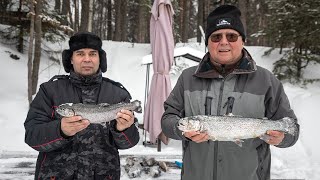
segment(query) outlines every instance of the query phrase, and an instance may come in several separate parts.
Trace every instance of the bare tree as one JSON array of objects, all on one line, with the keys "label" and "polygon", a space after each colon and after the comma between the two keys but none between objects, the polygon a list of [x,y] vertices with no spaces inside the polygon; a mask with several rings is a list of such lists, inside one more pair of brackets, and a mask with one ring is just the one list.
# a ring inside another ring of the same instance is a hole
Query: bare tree
[{"label": "bare tree", "polygon": [[92,28],[93,14],[93,0],[88,0],[89,6],[89,10],[88,15],[87,19],[88,17],[87,31],[92,32]]},{"label": "bare tree", "polygon": [[197,21],[197,42],[201,42],[202,35],[200,29],[200,25],[203,29],[204,17],[204,0],[198,0],[198,6]]},{"label": "bare tree", "polygon": [[32,72],[32,94],[35,94],[36,92],[38,81],[38,76],[40,63],[41,51],[41,37],[42,32],[41,23],[42,3],[42,0],[38,0],[36,4],[35,23],[35,41],[34,56]]},{"label": "bare tree", "polygon": [[30,10],[29,14],[30,18],[30,32],[29,41],[28,58],[28,64],[27,62],[28,70],[28,100],[29,104],[31,103],[32,99],[32,64],[32,57],[34,37],[34,21],[35,17],[34,4],[34,0],[30,0]]},{"label": "bare tree", "polygon": [[115,28],[114,33],[113,40],[117,41],[121,41],[121,22],[122,24],[121,19],[121,1],[123,0],[116,0],[118,1],[114,1],[115,17]]},{"label": "bare tree", "polygon": [[188,30],[189,30],[188,26],[189,22],[188,24],[190,18],[189,17],[190,5],[190,1],[181,1],[183,5],[182,8],[183,6],[181,17],[182,15],[181,20],[181,24],[182,22],[180,31],[181,33],[181,41],[183,42],[187,42],[188,40],[188,32],[189,34]]},{"label": "bare tree", "polygon": [[238,0],[238,5],[241,12],[241,17],[240,17],[244,27],[245,32],[247,32],[247,8],[248,10],[247,4],[247,0]]},{"label": "bare tree", "polygon": [[113,38],[113,33],[112,18],[113,20],[112,11],[112,2],[111,0],[107,0],[107,18],[106,16],[107,20],[107,40],[112,40]]},{"label": "bare tree", "polygon": [[75,8],[74,15],[75,18],[74,19],[74,25],[73,27],[74,31],[78,31],[79,29],[79,0],[75,0],[73,1],[74,3]]},{"label": "bare tree", "polygon": [[125,12],[126,13],[121,13],[120,17],[121,19],[121,23],[120,27],[121,31],[121,41],[128,41],[127,36],[128,32],[127,34],[127,13],[128,9],[127,0],[121,0],[121,11]]},{"label": "bare tree", "polygon": [[143,43],[147,43],[150,42],[150,21],[151,15],[150,10],[151,12],[150,0],[139,0],[138,15],[138,27],[137,38],[137,42]]},{"label": "bare tree", "polygon": [[17,50],[21,53],[23,53],[24,41],[23,37],[24,35],[24,28],[22,24],[22,1],[24,0],[20,0],[19,3],[18,13],[19,12],[18,18],[21,23],[21,24],[17,26],[19,30],[18,41]]},{"label": "bare tree", "polygon": [[63,25],[69,25],[68,21],[68,17],[70,12],[70,0],[63,0],[62,10],[61,14],[63,15],[63,21],[60,23]]},{"label": "bare tree", "polygon": [[86,0],[81,0],[81,21],[79,30],[82,31],[86,31],[88,30],[89,10],[89,5],[90,1]]},{"label": "bare tree", "polygon": [[55,0],[55,7],[54,8],[56,12],[60,13],[61,11],[61,0]]}]

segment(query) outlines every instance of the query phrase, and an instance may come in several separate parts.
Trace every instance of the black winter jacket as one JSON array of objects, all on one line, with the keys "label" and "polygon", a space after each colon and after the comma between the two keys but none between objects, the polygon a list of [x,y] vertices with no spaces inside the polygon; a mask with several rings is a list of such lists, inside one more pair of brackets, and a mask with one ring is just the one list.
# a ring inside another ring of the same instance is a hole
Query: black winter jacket
[{"label": "black winter jacket", "polygon": [[[35,179],[101,179],[116,180],[120,179],[120,162],[118,149],[125,149],[133,147],[139,140],[139,135],[137,127],[134,124],[130,127],[122,132],[118,132],[115,128],[115,121],[106,124],[106,127],[99,124],[91,124],[84,130],[71,137],[65,138],[62,135],[60,126],[61,118],[55,111],[56,107],[64,103],[82,103],[81,89],[74,84],[68,76],[58,76],[48,82],[41,84],[39,91],[31,104],[25,123],[25,142],[30,146],[39,152],[36,167]],[[102,78],[98,91],[96,103],[106,103],[113,104],[121,102],[129,102],[131,98],[130,94],[126,90],[121,84],[106,78]]]}]

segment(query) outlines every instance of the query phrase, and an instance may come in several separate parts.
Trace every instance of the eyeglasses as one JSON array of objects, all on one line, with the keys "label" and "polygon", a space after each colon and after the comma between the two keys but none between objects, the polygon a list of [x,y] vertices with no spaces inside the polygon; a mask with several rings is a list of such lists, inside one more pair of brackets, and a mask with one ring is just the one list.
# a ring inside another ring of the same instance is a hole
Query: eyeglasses
[{"label": "eyeglasses", "polygon": [[[226,33],[225,35],[227,40],[230,42],[235,42],[237,41],[239,36],[242,36],[235,33]],[[221,33],[218,33],[210,35],[210,38],[212,42],[220,42],[223,36],[223,34]]]}]

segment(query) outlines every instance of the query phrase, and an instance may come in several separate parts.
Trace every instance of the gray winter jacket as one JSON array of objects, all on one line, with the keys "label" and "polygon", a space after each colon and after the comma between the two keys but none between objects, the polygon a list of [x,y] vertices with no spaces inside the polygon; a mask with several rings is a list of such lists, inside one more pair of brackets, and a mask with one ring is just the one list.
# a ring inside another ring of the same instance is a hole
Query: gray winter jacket
[{"label": "gray winter jacket", "polygon": [[[177,129],[178,118],[196,115],[224,115],[227,109],[225,105],[228,101],[229,97],[235,97],[232,114],[244,117],[261,118],[266,117],[271,120],[276,120],[285,117],[291,117],[297,122],[296,117],[293,111],[290,107],[288,99],[281,83],[272,73],[261,67],[257,66],[247,51],[244,48],[242,58],[234,70],[225,77],[221,76],[212,66],[209,59],[209,54],[206,55],[197,67],[192,67],[183,71],[170,95],[164,104],[165,111],[162,118],[162,129],[167,137],[183,141],[183,166],[181,176],[183,180],[263,180],[270,179],[270,171],[271,159],[270,148],[268,144],[258,138],[244,140],[241,147],[233,142],[227,142],[209,141],[201,143],[197,143],[190,141],[183,136],[181,131]],[[286,133],[284,140],[277,146],[283,148],[294,145],[298,138],[299,131],[293,136]],[[300,126],[296,123],[297,130]]]}]

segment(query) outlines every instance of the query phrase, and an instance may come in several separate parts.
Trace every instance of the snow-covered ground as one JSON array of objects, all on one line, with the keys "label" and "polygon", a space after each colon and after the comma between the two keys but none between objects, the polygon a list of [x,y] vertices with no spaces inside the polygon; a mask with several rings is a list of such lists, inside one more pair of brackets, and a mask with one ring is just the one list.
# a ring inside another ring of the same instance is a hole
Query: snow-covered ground
[{"label": "snow-covered ground", "polygon": [[[0,179],[13,179],[20,180],[33,179],[34,168],[37,152],[27,146],[24,142],[24,129],[23,124],[28,110],[27,91],[27,54],[22,54],[18,53],[13,49],[0,44],[0,53],[2,68],[0,72],[1,83],[0,90]],[[319,153],[320,143],[317,139],[317,134],[320,123],[319,118],[316,112],[320,106],[320,83],[311,84],[306,87],[301,87],[285,83],[284,86],[292,106],[299,120],[301,128],[300,138],[296,144],[290,148],[281,149],[272,147],[272,162],[271,177],[274,179],[301,179],[316,180],[320,178],[320,157]],[[108,65],[108,71],[103,75],[121,83],[129,90],[134,100],[135,98],[144,102],[145,95],[146,65],[141,64],[144,56],[150,54],[151,49],[149,44],[136,44],[105,41],[103,47],[107,51]],[[163,160],[173,162],[177,160],[181,160],[181,142],[173,140],[167,146],[162,144],[161,152],[158,152],[156,147],[146,147],[142,144],[146,137],[141,129],[141,136],[139,144],[130,149],[120,151],[122,158],[121,162],[125,163],[125,157],[131,156],[139,156],[154,157],[158,160]],[[268,48],[264,47],[246,47],[254,58],[257,64],[271,70],[275,60],[279,58],[279,54],[274,50],[270,56],[262,56]],[[44,55],[41,61],[39,80],[40,83],[47,81],[56,74],[64,74],[63,67],[58,64],[52,62]],[[180,175],[180,170],[176,168],[171,168],[168,172],[164,173],[157,179],[179,179]],[[316,66],[310,66],[305,74],[311,78],[320,78],[319,64]],[[196,43],[191,43],[187,44],[178,44],[176,47],[187,46],[204,52],[205,47]],[[193,65],[195,63],[183,58],[177,60],[178,66],[185,67]],[[62,49],[67,48],[66,43],[51,45],[54,49]],[[180,73],[175,73],[171,75],[172,79],[172,84],[174,85]],[[10,59],[10,54],[15,54],[19,56],[19,60]],[[143,123],[143,114],[136,114],[140,123]],[[153,179],[147,175],[142,174],[140,178],[134,179]],[[129,179],[125,173],[121,179]]]}]

